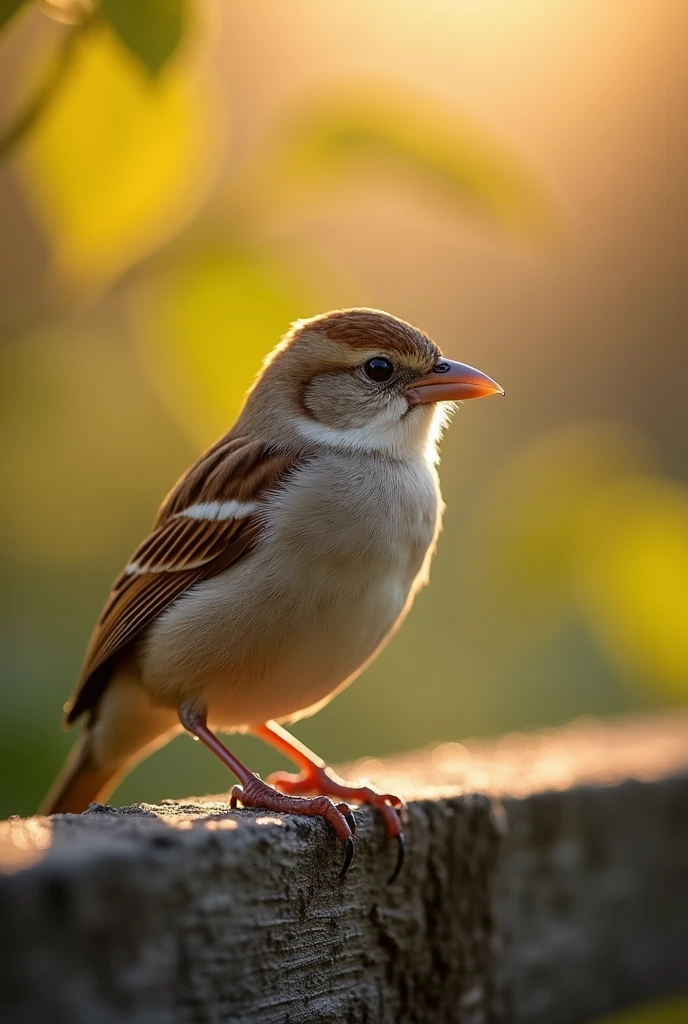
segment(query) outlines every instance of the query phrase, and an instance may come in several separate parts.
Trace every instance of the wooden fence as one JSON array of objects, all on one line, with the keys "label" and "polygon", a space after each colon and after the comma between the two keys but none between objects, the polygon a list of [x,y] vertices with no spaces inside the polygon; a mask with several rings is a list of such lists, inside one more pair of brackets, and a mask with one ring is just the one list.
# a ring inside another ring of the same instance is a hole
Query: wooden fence
[{"label": "wooden fence", "polygon": [[606,1011],[688,988],[688,714],[600,724],[590,721],[526,736],[508,736],[488,744],[452,744],[372,765],[374,781],[408,796],[408,858],[397,882],[387,885],[395,854],[373,813],[360,811],[355,860],[346,879],[337,880],[343,850],[323,822],[246,811],[229,812],[221,798],[113,809],[96,805],[82,816],[9,820],[0,826],[0,1018],[4,1024],[283,1024],[513,1022],[520,1024],[578,1024]]}]

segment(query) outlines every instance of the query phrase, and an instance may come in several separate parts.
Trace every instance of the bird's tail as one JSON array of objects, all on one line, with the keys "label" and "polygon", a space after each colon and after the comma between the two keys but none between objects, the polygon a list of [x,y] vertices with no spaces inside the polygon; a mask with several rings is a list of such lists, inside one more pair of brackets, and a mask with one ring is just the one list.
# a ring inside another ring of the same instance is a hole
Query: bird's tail
[{"label": "bird's tail", "polygon": [[105,800],[115,787],[121,774],[116,767],[99,767],[93,755],[90,729],[86,728],[73,747],[60,773],[40,807],[39,813],[47,815],[61,813],[80,813],[86,810],[91,802]]},{"label": "bird's tail", "polygon": [[77,741],[56,781],[42,804],[41,814],[82,813],[92,801],[104,801],[133,766],[181,729],[177,713],[171,708],[154,705],[144,689],[136,679],[121,671],[112,677],[97,703],[87,714],[83,733]]}]

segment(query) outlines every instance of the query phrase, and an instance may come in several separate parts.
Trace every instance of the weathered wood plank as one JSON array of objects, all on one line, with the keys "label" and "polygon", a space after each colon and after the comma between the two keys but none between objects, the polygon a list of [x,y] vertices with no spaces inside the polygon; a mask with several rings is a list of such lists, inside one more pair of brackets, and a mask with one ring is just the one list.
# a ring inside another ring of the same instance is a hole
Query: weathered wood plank
[{"label": "weathered wood plank", "polygon": [[366,773],[409,796],[407,864],[395,885],[385,885],[394,857],[373,814],[361,811],[356,860],[346,880],[336,880],[342,851],[323,823],[244,811],[229,814],[220,798],[113,810],[97,807],[85,815],[9,821],[0,828],[0,1019],[7,1024],[42,1022],[155,1024],[328,1022],[522,1022],[526,1024],[578,1024],[595,1013],[688,987],[688,714],[601,726],[592,722],[487,744],[450,744],[385,763],[366,762]]}]

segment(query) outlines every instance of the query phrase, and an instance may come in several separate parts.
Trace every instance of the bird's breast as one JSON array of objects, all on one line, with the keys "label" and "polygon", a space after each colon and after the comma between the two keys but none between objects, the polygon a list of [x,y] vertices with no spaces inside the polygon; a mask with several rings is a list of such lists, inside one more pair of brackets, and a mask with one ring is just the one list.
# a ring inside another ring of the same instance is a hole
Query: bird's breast
[{"label": "bird's breast", "polygon": [[270,499],[266,513],[266,526],[273,540],[281,545],[295,562],[306,562],[311,572],[323,571],[329,576],[339,574],[343,580],[358,580],[364,585],[378,576],[401,573],[415,578],[436,535],[441,501],[436,474],[423,459],[398,461],[370,455],[358,458],[332,455],[320,457],[297,471],[282,490]]},{"label": "bird's breast", "polygon": [[[441,506],[436,475],[425,463],[394,463],[368,457],[353,461],[350,456],[315,459],[291,475],[283,487],[267,499],[262,513],[264,528],[254,552],[233,567],[187,592],[162,618],[147,642],[148,664],[164,688],[190,687],[203,691],[215,724],[234,727],[271,718],[288,718],[323,701],[359,672],[399,624],[424,577],[438,529]],[[172,663],[180,650],[184,658]]]}]

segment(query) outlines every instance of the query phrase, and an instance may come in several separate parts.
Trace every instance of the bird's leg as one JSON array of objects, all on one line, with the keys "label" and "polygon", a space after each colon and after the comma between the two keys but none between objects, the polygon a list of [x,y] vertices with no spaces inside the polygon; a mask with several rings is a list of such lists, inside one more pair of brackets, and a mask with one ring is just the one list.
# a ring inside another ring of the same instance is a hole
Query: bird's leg
[{"label": "bird's leg", "polygon": [[198,710],[194,706],[185,704],[179,708],[179,719],[184,728],[208,747],[237,778],[240,784],[232,788],[229,805],[234,809],[239,801],[246,807],[252,807],[276,812],[323,817],[333,828],[338,837],[345,843],[345,861],[339,877],[346,873],[353,857],[354,849],[352,836],[355,830],[355,821],[348,804],[343,802],[335,804],[324,794],[309,798],[285,794],[274,789],[245,767],[241,761],[224,746],[207,725],[207,709]]},{"label": "bird's leg", "polygon": [[388,835],[397,838],[398,852],[397,864],[389,882],[396,878],[403,862],[404,838],[398,810],[402,807],[402,799],[390,793],[380,793],[367,786],[354,786],[339,778],[326,763],[275,722],[271,721],[251,729],[255,734],[278,749],[301,768],[301,775],[279,772],[271,775],[269,781],[276,789],[292,796],[299,794],[315,794],[345,799],[360,804],[369,804],[381,813]]}]

